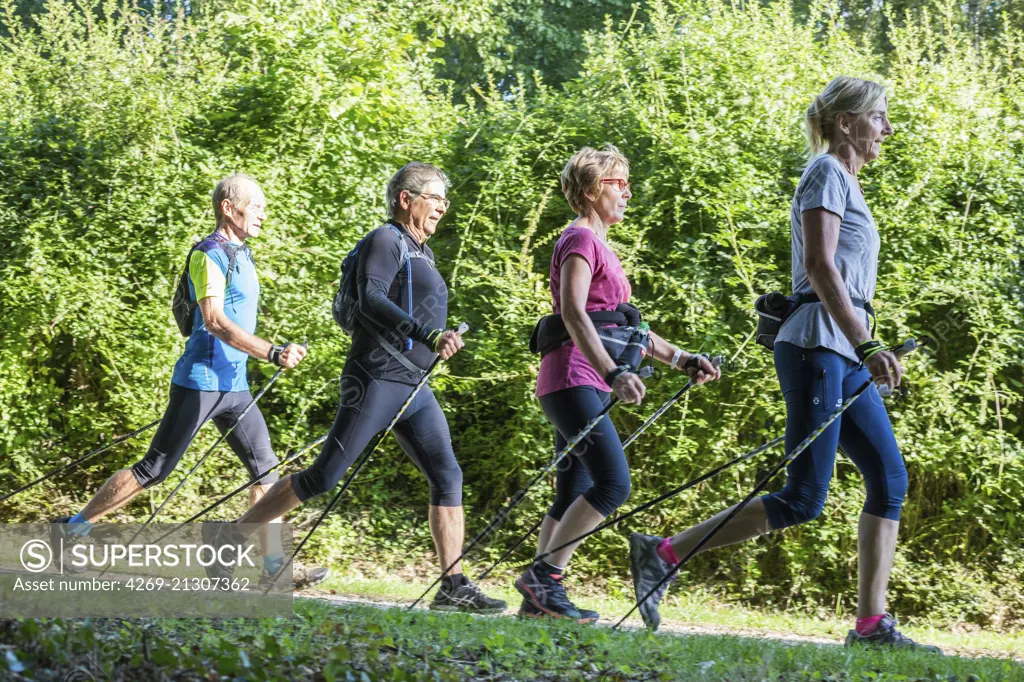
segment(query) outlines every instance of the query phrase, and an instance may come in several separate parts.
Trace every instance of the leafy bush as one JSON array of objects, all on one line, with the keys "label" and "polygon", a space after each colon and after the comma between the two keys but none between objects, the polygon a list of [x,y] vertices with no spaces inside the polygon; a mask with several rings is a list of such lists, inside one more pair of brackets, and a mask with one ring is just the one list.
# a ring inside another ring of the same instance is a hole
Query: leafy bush
[{"label": "leafy bush", "polygon": [[[801,112],[832,76],[842,73],[882,79],[891,86],[890,113],[897,133],[861,178],[883,239],[877,303],[881,339],[931,334],[940,346],[905,363],[913,394],[891,410],[911,477],[893,583],[893,607],[899,612],[1007,626],[1024,618],[1024,572],[1018,511],[1024,499],[1021,416],[1022,291],[1020,273],[1024,122],[1020,30],[1007,24],[992,41],[976,40],[953,10],[888,17],[887,53],[847,33],[827,3],[796,19],[787,3],[732,5],[710,0],[646,3],[636,19],[581,36],[585,54],[578,76],[556,87],[522,77],[467,91],[437,74],[465,75],[451,61],[511,27],[488,15],[490,4],[313,2],[201,3],[201,12],[155,18],[111,2],[85,11],[55,2],[23,23],[5,3],[7,38],[0,64],[0,207],[0,295],[5,331],[0,340],[0,440],[6,489],[161,413],[173,361],[182,349],[166,306],[189,242],[213,227],[208,195],[215,180],[236,169],[251,173],[267,190],[271,223],[254,248],[263,287],[260,335],[311,343],[309,360],[278,383],[261,404],[279,454],[317,437],[330,425],[347,339],[332,326],[328,308],[342,255],[383,217],[383,185],[394,169],[413,157],[441,164],[455,178],[452,209],[433,245],[452,293],[451,318],[475,325],[466,348],[436,379],[465,475],[470,534],[551,457],[551,430],[532,395],[537,362],[524,343],[536,318],[550,306],[547,272],[552,245],[571,215],[557,187],[558,171],[580,145],[614,142],[631,158],[634,197],[627,219],[610,234],[647,317],[659,333],[692,349],[726,353],[733,361],[722,384],[692,392],[629,451],[635,490],[630,507],[780,433],[785,414],[769,356],[752,344],[753,297],[789,285],[789,203],[804,160]],[[839,458],[829,504],[821,520],[754,543],[702,555],[687,568],[687,579],[713,582],[726,596],[761,604],[847,610],[856,589],[855,523],[863,498],[861,478],[847,460]],[[342,564],[367,554],[396,565],[427,551],[426,484],[389,442],[309,548]],[[675,531],[739,499],[781,452],[749,463],[639,518],[634,526],[653,532]],[[4,519],[23,520],[78,508],[108,474],[142,456],[144,436],[95,464],[7,503]],[[626,575],[624,532],[608,532],[590,539],[573,562],[577,574],[619,590]],[[182,519],[244,477],[226,447],[185,489],[170,515]],[[479,554],[494,558],[547,508],[551,488],[542,485]],[[653,385],[645,407],[616,410],[620,431],[629,432],[680,384],[676,375]],[[121,517],[136,517],[170,490],[166,485],[141,496]],[[253,385],[266,381],[271,367],[252,362]],[[209,446],[215,435],[207,428],[192,451]],[[524,64],[513,60],[493,67],[496,74]],[[299,520],[320,511],[315,503],[298,512]],[[241,512],[236,499],[223,514]]]}]

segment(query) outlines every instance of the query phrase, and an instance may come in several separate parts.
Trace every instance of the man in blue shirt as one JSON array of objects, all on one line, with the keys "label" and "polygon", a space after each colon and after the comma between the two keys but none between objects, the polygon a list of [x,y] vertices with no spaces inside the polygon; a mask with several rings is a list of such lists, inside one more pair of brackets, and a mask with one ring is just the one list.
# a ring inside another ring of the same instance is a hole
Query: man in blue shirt
[{"label": "man in blue shirt", "polygon": [[[266,200],[261,188],[245,174],[234,174],[218,183],[212,196],[217,229],[192,249],[187,265],[190,298],[196,302],[192,330],[183,353],[174,366],[168,406],[147,453],[141,461],[112,475],[78,514],[53,520],[53,533],[68,546],[84,535],[100,518],[126,504],[145,489],[163,482],[173,471],[203,424],[211,419],[222,433],[238,422],[226,439],[253,479],[277,465],[265,420],[256,404],[239,421],[239,417],[252,400],[246,375],[247,360],[250,356],[293,369],[304,357],[307,349],[297,344],[278,345],[254,335],[260,289],[252,256],[245,240],[259,236],[265,216]],[[283,561],[279,525],[261,532],[268,575],[274,575]],[[295,569],[295,584],[304,587],[327,578],[328,569]],[[250,504],[254,504],[279,477],[275,471],[250,488]]]}]

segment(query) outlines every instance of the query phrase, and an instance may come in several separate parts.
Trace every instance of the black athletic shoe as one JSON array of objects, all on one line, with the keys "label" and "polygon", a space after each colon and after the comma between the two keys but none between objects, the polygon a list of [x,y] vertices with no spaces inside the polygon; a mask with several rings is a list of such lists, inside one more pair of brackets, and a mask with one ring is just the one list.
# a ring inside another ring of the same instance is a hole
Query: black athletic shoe
[{"label": "black athletic shoe", "polygon": [[578,621],[582,617],[579,609],[570,601],[562,584],[562,575],[550,572],[533,564],[515,582],[515,587],[534,607],[545,615]]},{"label": "black athletic shoe", "polygon": [[72,532],[69,524],[70,516],[54,518],[50,522],[49,532],[51,549],[55,553],[61,552],[63,546],[63,560],[57,559],[55,568],[59,569],[63,565],[63,572],[67,574],[82,574],[89,570],[88,566],[75,566],[72,562],[72,549],[77,545],[91,544],[95,541],[87,535],[79,535]]},{"label": "black athletic shoe", "polygon": [[293,565],[292,577],[293,589],[297,590],[312,587],[327,580],[332,573],[328,567],[297,565]]},{"label": "black athletic shoe", "polygon": [[911,649],[943,655],[942,650],[935,646],[919,644],[904,635],[897,630],[898,621],[891,615],[887,613],[878,624],[877,629],[870,634],[861,636],[854,630],[849,630],[845,643],[846,648],[858,645]]},{"label": "black athletic shoe", "polygon": [[473,583],[463,576],[461,584],[456,585],[454,580],[445,575],[429,607],[433,610],[486,614],[501,613],[506,610],[506,602],[488,597]]},{"label": "black athletic shoe", "polygon": [[[535,607],[528,599],[524,598],[521,606],[518,615],[522,617],[532,617],[536,618],[543,617],[547,617],[547,614]],[[582,624],[587,624],[599,621],[599,613],[595,611],[576,607],[581,616],[576,622]]]},{"label": "black athletic shoe", "polygon": [[[672,566],[664,561],[657,553],[657,548],[663,537],[632,533],[630,537],[630,567],[637,603],[671,572]],[[668,587],[675,579],[675,575],[645,601],[639,605],[638,609],[647,628],[652,631],[656,631],[660,624],[659,603]]]},{"label": "black athletic shoe", "polygon": [[[222,554],[220,550],[225,546],[245,545],[245,538],[232,522],[219,520],[215,521],[202,522],[201,533],[203,544],[212,546],[218,556],[222,556],[226,561],[231,562],[233,558],[233,553],[226,551]],[[208,577],[218,579],[229,579],[233,576],[234,565],[230,563],[225,566],[218,561],[214,562],[204,568]]]}]

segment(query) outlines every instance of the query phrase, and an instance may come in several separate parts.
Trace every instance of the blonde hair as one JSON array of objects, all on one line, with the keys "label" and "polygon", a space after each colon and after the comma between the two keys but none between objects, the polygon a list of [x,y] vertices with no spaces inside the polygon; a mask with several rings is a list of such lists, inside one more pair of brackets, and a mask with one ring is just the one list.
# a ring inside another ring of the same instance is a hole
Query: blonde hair
[{"label": "blonde hair", "polygon": [[807,110],[805,117],[805,130],[809,155],[812,157],[827,151],[829,142],[834,139],[836,116],[841,113],[858,115],[875,109],[880,101],[886,97],[886,90],[884,86],[874,82],[847,76],[839,76],[832,80],[813,101]]},{"label": "blonde hair", "polygon": [[213,192],[212,199],[216,221],[219,226],[223,218],[222,203],[226,198],[234,207],[240,207],[242,202],[251,198],[250,186],[258,186],[252,178],[243,173],[235,173],[218,182]]},{"label": "blonde hair", "polygon": [[629,174],[629,161],[614,145],[608,144],[598,150],[585,146],[573,155],[564,168],[560,177],[561,189],[572,209],[582,216],[586,212],[587,202],[586,194],[597,195],[600,191],[601,179],[609,172],[616,168],[620,168]]}]

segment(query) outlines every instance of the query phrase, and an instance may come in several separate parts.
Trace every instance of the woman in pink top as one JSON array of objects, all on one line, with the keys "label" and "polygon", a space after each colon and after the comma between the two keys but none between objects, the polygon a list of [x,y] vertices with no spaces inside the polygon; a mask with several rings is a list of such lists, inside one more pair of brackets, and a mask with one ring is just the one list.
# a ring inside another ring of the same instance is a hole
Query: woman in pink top
[{"label": "woman in pink top", "polygon": [[[608,227],[622,221],[629,198],[628,160],[610,144],[600,151],[585,146],[571,158],[561,175],[561,189],[578,216],[559,237],[552,259],[550,283],[555,314],[560,314],[572,341],[543,356],[536,391],[545,413],[556,429],[556,450],[560,449],[609,404],[612,391],[623,403],[640,404],[645,394],[644,384],[634,372],[617,364],[607,352],[588,313],[615,310],[619,304],[630,302],[631,288],[619,260],[607,243]],[[593,529],[625,501],[630,493],[629,471],[621,441],[609,417],[604,416],[585,441],[559,468],[556,479],[556,498],[542,523],[538,546],[539,555]],[[524,598],[521,614],[570,618],[582,622],[594,622],[598,613],[577,609],[568,598],[560,580],[577,544],[568,546],[535,563],[514,583]],[[718,371],[704,358],[681,350],[651,332],[651,352],[655,358],[696,377],[699,384],[719,377]]]}]

